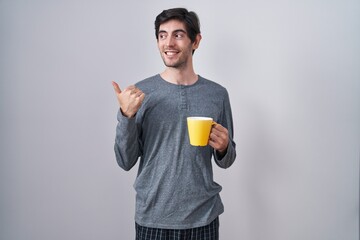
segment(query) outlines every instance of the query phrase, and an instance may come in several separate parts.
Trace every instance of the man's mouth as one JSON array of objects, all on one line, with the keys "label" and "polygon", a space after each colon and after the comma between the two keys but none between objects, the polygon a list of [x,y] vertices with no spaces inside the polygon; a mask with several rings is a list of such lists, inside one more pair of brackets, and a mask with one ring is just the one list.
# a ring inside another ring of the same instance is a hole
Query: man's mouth
[{"label": "man's mouth", "polygon": [[179,53],[179,51],[173,50],[165,50],[165,55],[169,56],[173,56]]}]

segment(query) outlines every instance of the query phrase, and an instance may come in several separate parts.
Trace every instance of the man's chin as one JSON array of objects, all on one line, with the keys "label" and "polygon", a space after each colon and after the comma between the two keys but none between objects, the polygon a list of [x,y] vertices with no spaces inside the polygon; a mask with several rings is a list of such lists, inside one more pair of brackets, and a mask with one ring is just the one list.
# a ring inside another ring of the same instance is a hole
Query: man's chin
[{"label": "man's chin", "polygon": [[183,64],[184,63],[174,62],[170,62],[164,61],[164,65],[167,67],[172,68],[180,68]]},{"label": "man's chin", "polygon": [[165,64],[166,67],[173,68],[179,68],[179,65],[175,64]]}]

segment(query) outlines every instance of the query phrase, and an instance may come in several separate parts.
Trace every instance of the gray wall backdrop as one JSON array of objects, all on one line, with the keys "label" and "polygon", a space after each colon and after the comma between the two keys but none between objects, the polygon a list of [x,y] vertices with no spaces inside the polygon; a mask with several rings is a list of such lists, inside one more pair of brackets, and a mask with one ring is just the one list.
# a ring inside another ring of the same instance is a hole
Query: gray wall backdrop
[{"label": "gray wall backdrop", "polygon": [[197,12],[201,18],[203,39],[194,59],[196,72],[223,85],[229,90],[233,110],[238,157],[234,165],[228,170],[215,169],[215,180],[223,186],[222,196],[226,211],[221,217],[221,240],[359,240],[359,230],[360,62],[360,2],[356,0],[313,0],[291,1],[283,0],[223,1],[117,1],[113,0],[91,1],[0,0],[0,106],[1,110],[0,193],[0,240],[125,239],[134,239],[134,207],[135,193],[132,186],[136,175],[136,166],[131,172],[124,172],[117,166],[113,152],[116,122],[117,103],[110,80],[116,80],[124,87],[163,70],[163,65],[157,50],[153,27],[155,16],[162,10],[170,7],[183,6]]}]

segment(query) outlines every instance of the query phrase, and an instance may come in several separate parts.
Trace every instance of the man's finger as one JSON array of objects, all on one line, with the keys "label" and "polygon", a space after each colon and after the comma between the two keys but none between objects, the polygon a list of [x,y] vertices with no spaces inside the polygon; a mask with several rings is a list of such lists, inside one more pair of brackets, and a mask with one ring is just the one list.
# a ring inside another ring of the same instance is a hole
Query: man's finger
[{"label": "man's finger", "polygon": [[112,84],[116,93],[120,94],[122,92],[119,86],[116,82],[112,81]]},{"label": "man's finger", "polygon": [[216,125],[213,125],[211,132],[212,130],[212,132],[217,134],[217,135],[222,132],[226,131],[226,130],[223,126],[219,124],[214,124]]}]

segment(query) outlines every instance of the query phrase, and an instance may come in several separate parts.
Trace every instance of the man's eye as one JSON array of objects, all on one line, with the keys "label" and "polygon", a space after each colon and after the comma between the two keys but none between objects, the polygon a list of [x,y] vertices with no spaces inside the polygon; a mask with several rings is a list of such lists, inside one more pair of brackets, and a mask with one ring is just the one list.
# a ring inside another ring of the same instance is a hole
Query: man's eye
[{"label": "man's eye", "polygon": [[179,39],[183,38],[183,34],[177,34],[174,36],[178,39]]},{"label": "man's eye", "polygon": [[166,35],[164,34],[160,34],[159,37],[159,39],[165,39],[166,37]]}]

